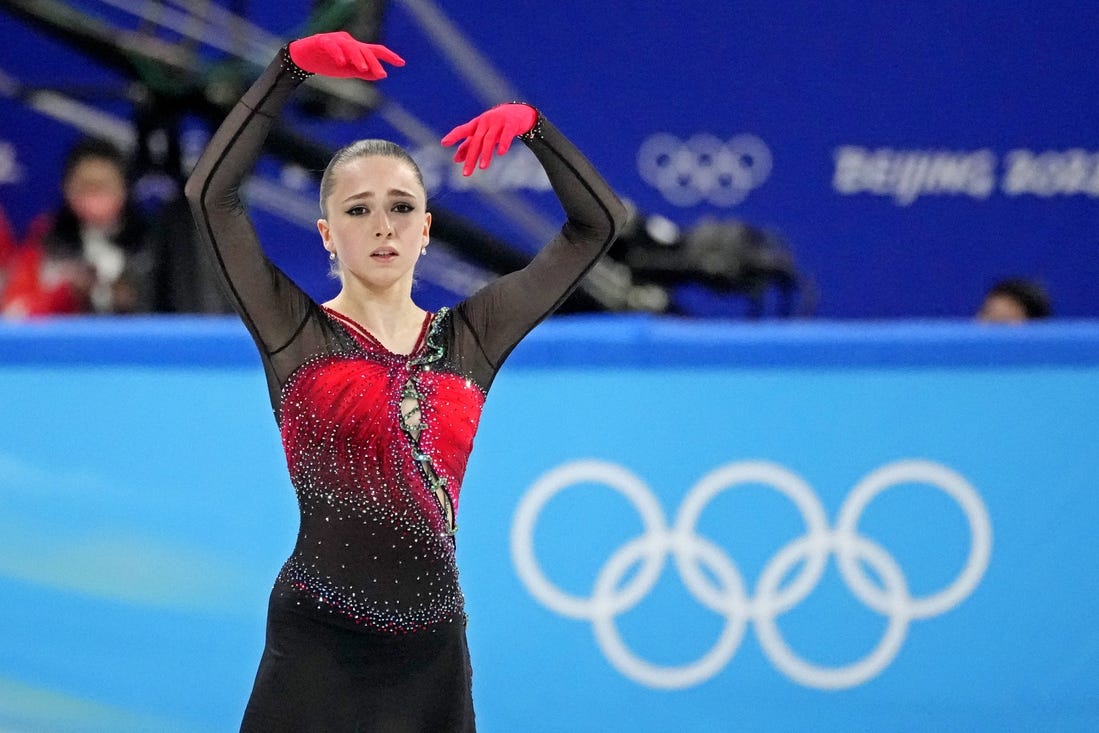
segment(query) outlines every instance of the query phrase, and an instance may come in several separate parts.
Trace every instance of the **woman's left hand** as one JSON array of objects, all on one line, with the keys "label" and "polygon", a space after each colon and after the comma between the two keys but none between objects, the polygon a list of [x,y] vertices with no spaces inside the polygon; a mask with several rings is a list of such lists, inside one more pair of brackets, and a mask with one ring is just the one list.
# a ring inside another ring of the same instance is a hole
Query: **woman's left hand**
[{"label": "woman's left hand", "polygon": [[525,104],[502,104],[488,110],[472,120],[453,129],[440,141],[443,146],[450,146],[461,141],[454,156],[454,162],[464,163],[463,175],[470,176],[478,165],[482,170],[489,167],[494,147],[499,155],[504,155],[510,147],[512,140],[517,136],[531,131],[537,120],[537,110]]}]

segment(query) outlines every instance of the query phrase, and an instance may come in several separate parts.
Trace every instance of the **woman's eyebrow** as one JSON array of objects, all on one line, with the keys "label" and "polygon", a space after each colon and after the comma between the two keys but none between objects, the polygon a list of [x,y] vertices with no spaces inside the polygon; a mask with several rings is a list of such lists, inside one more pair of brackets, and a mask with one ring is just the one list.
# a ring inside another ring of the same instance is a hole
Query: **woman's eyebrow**
[{"label": "woman's eyebrow", "polygon": [[[375,194],[373,191],[364,191],[352,195],[344,199],[344,203],[350,202],[358,199],[373,198]],[[392,196],[413,198],[414,194],[403,189],[393,188],[388,190],[388,195]]]}]

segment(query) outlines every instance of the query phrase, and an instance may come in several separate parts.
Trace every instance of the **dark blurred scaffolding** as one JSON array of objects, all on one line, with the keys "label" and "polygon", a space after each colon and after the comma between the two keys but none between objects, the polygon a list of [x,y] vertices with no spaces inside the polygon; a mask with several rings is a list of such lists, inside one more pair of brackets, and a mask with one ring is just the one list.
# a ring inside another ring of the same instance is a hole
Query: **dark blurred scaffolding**
[{"label": "dark blurred scaffolding", "polygon": [[[135,190],[159,204],[160,219],[156,279],[157,311],[217,311],[226,308],[198,259],[190,217],[179,193],[187,171],[180,126],[187,115],[199,118],[210,128],[217,125],[249,82],[286,40],[247,19],[247,2],[115,0],[0,0],[0,8],[37,31],[61,41],[101,65],[122,74],[130,83],[116,89],[29,88],[1,69],[3,93],[38,111],[59,118],[90,136],[105,138],[133,153]],[[612,253],[595,267],[562,311],[640,311],[690,314],[678,294],[685,286],[705,289],[716,297],[746,302],[749,317],[806,315],[813,305],[787,247],[777,235],[740,222],[701,222],[681,235],[664,217],[637,212]],[[409,16],[483,105],[523,98],[431,0],[313,2],[308,20],[287,37],[343,28],[363,40],[381,41],[386,13],[396,5]],[[461,297],[498,275],[523,267],[532,255],[435,203],[432,233],[439,256],[422,260],[417,276]],[[435,147],[441,134],[370,83],[341,83],[313,77],[295,101],[303,118],[354,121],[375,114],[417,147]],[[485,204],[535,241],[547,241],[558,227],[521,196],[474,180],[473,188]],[[321,171],[335,150],[281,120],[274,127],[266,149],[282,163],[312,174]],[[255,176],[248,185],[249,204],[313,230],[317,206],[294,189]],[[131,103],[132,120],[114,118],[96,107],[96,101],[121,99]]]},{"label": "dark blurred scaffolding", "polygon": [[693,285],[717,294],[744,300],[744,314],[752,318],[810,316],[816,303],[813,285],[798,272],[791,249],[777,233],[733,219],[702,219],[683,233],[672,221],[658,215],[646,215],[634,210],[625,229],[611,251],[611,257],[627,266],[635,283],[648,285],[647,294],[653,301],[634,304],[637,309],[686,314],[691,313],[678,289]]}]

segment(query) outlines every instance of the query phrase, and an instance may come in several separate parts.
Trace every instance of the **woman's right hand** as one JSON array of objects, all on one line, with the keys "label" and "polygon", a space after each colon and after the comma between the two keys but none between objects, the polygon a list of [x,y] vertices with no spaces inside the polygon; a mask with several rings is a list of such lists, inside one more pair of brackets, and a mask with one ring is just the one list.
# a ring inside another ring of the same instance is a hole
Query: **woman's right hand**
[{"label": "woman's right hand", "polygon": [[291,60],[300,68],[308,72],[324,76],[360,78],[370,81],[386,78],[387,73],[380,62],[385,62],[394,66],[402,66],[406,63],[401,57],[383,45],[359,42],[344,30],[317,34],[293,41],[289,44],[288,49]]}]

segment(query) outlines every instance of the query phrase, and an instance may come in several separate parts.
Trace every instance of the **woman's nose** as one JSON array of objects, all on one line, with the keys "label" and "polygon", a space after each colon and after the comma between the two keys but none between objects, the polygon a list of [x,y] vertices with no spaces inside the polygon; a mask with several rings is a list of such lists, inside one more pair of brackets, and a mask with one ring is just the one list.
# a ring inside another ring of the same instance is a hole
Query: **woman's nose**
[{"label": "woman's nose", "polygon": [[388,238],[392,237],[394,233],[387,217],[383,214],[376,219],[375,226],[375,236],[378,238]]}]

